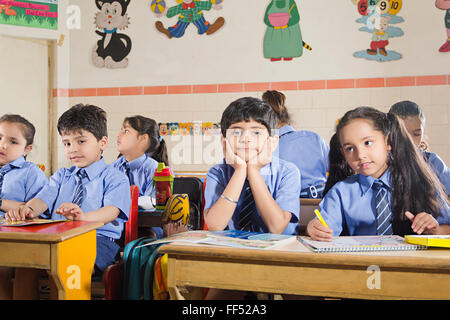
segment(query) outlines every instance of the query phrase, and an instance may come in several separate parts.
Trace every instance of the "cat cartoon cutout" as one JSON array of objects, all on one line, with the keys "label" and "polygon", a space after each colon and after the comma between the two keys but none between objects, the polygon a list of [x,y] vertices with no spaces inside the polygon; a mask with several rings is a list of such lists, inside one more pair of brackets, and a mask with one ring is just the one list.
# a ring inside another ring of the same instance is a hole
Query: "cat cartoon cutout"
[{"label": "cat cartoon cutout", "polygon": [[132,44],[130,37],[116,31],[126,29],[129,25],[129,18],[126,12],[131,0],[95,0],[96,6],[100,10],[96,15],[95,20],[95,24],[98,30],[95,31],[101,38],[93,49],[92,54],[92,61],[95,66],[99,68],[107,67],[111,69],[126,68],[129,62],[127,57],[131,50]]}]

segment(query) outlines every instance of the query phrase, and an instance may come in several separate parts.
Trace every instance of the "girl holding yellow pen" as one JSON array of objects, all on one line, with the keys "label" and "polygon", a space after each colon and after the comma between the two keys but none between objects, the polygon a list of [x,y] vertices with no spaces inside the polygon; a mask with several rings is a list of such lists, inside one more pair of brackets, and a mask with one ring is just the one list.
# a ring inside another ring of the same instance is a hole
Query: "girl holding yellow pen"
[{"label": "girl holding yellow pen", "polygon": [[365,235],[450,234],[450,209],[449,202],[438,179],[419,153],[401,122],[394,114],[387,114],[369,107],[360,107],[346,113],[337,126],[335,135],[330,142],[330,172],[323,200],[319,205],[322,218],[327,227],[318,219],[314,219],[307,225],[307,232],[314,240],[331,241],[332,237],[341,235],[345,229],[348,235]]}]

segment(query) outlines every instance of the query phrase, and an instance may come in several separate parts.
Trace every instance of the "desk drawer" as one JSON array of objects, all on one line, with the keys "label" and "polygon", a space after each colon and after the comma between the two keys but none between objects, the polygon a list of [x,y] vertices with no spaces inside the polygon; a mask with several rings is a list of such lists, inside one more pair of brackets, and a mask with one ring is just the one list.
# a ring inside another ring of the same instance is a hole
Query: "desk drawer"
[{"label": "desk drawer", "polygon": [[50,269],[50,244],[40,243],[22,243],[10,241],[6,242],[4,241],[0,241],[0,266],[9,267],[21,267],[45,269]]}]

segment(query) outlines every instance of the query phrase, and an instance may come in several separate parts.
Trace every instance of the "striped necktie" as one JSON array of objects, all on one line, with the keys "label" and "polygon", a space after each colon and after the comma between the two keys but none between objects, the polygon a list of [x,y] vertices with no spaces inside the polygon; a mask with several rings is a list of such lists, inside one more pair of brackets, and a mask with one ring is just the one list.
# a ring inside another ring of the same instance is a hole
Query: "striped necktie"
[{"label": "striped necktie", "polygon": [[377,224],[377,235],[393,235],[392,222],[392,214],[388,198],[388,192],[387,188],[383,182],[377,179],[373,184],[374,191],[375,197],[376,216]]},{"label": "striped necktie", "polygon": [[1,171],[0,172],[0,194],[2,194],[2,189],[4,177],[12,168],[9,165],[8,169]]},{"label": "striped necktie", "polygon": [[256,206],[250,186],[247,186],[246,188],[244,200],[241,207],[238,223],[239,230],[249,231],[253,231],[255,230],[254,225],[252,222],[252,216],[255,214],[256,210]]},{"label": "striped necktie", "polygon": [[125,174],[126,174],[129,180],[131,186],[132,184],[133,186],[133,179],[131,174],[130,169],[129,163],[125,162],[124,161],[123,165],[122,165],[125,170]]},{"label": "striped necktie", "polygon": [[73,203],[81,207],[81,205],[84,199],[84,192],[83,179],[87,178],[87,175],[85,169],[80,169],[76,174],[78,179],[77,184],[75,190],[73,201],[72,203]]}]

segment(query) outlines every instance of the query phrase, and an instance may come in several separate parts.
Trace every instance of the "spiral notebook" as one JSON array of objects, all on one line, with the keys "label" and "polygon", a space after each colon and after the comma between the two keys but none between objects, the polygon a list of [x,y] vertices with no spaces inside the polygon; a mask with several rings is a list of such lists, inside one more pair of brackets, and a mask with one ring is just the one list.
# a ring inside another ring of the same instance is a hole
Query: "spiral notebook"
[{"label": "spiral notebook", "polygon": [[350,236],[334,237],[332,242],[315,241],[310,239],[309,237],[298,237],[299,241],[312,251],[320,253],[331,252],[352,252],[375,251],[395,251],[418,250],[428,249],[427,247],[422,245],[406,243],[404,238],[396,235],[390,236]]}]

